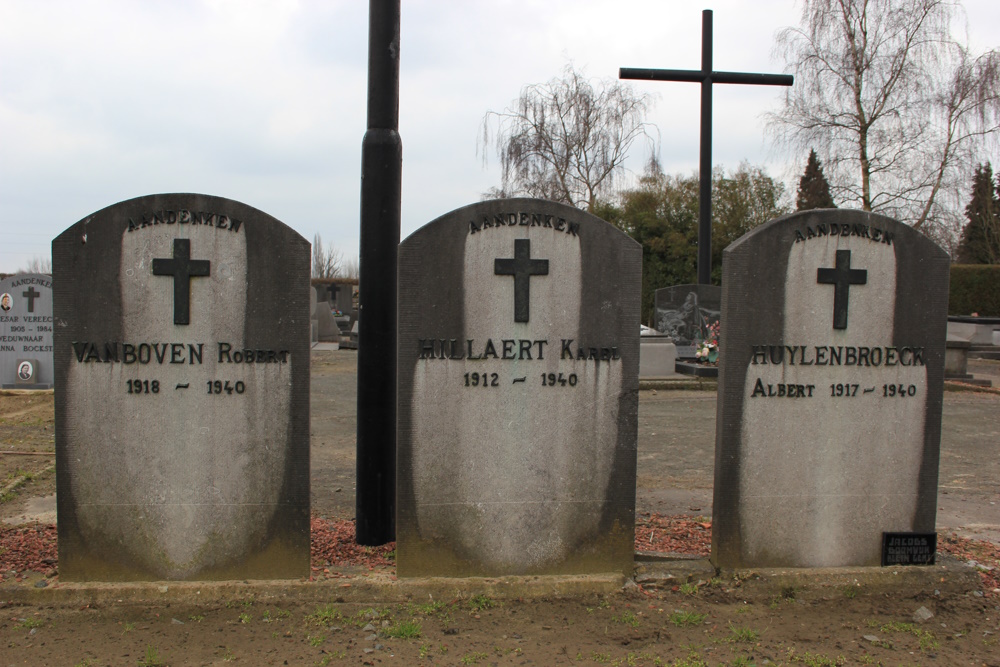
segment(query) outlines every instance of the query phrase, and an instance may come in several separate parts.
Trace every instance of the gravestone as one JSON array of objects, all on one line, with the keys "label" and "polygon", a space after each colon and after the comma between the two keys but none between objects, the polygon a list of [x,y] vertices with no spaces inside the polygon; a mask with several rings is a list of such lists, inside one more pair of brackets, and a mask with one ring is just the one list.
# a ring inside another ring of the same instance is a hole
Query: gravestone
[{"label": "gravestone", "polygon": [[120,202],[84,218],[53,241],[54,286],[58,535],[60,578],[70,580],[102,580],[292,578],[309,574],[309,244],[291,229],[265,213],[235,201],[206,195],[160,194]]},{"label": "gravestone", "polygon": [[717,286],[705,284],[701,285],[677,285],[656,290],[654,296],[655,330],[674,339],[678,358],[694,358],[697,344],[706,338],[710,326],[718,322],[720,317],[721,288]]},{"label": "gravestone", "polygon": [[718,567],[800,567],[880,565],[883,533],[933,533],[935,526],[949,272],[949,256],[925,236],[890,218],[843,209],[797,213],[771,222],[742,237],[724,250],[712,561]]},{"label": "gravestone", "polygon": [[339,342],[340,330],[332,312],[329,302],[319,301],[317,305],[316,317],[318,328],[318,342]]},{"label": "gravestone", "polygon": [[397,535],[397,567],[399,576],[474,576],[633,571],[633,554],[639,343],[640,245],[610,225],[575,208],[541,200],[511,199],[479,203],[450,212],[416,231],[401,244],[399,254]]},{"label": "gravestone", "polygon": [[43,274],[17,274],[0,281],[0,385],[4,389],[51,389],[54,381],[53,359],[52,292],[52,278]]}]

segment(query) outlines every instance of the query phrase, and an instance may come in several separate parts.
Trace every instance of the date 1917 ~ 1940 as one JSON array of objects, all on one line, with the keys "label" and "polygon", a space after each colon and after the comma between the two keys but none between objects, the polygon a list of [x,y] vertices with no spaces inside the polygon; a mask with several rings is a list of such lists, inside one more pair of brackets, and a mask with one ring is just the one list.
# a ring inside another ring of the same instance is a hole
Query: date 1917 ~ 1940
[{"label": "date 1917 ~ 1940", "polygon": [[[917,393],[917,387],[912,384],[907,385],[901,384],[882,384],[882,397],[898,397],[902,398],[915,396]],[[857,396],[860,385],[856,383],[835,383],[830,385],[830,395],[833,397],[843,397],[848,398]],[[876,387],[862,389],[862,394],[870,394],[876,391]]]}]

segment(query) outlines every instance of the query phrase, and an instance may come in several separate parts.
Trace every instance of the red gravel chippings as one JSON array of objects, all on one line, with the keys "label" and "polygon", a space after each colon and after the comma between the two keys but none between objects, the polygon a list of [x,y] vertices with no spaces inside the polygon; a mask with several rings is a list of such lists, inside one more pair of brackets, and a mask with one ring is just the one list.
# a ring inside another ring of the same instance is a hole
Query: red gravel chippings
[{"label": "red gravel chippings", "polygon": [[[355,544],[355,526],[353,521],[313,517],[311,521],[311,570],[314,578],[331,578],[351,576],[336,570],[342,567],[364,567],[370,570],[381,569],[394,570],[395,542],[373,548]],[[57,571],[57,533],[55,525],[32,524],[26,526],[0,527],[0,582],[23,579],[27,570],[53,577]],[[637,517],[635,532],[636,551],[681,554],[709,557],[711,541],[711,522],[707,519],[644,513]],[[948,553],[964,561],[975,561],[979,568],[985,594],[994,597],[1000,589],[1000,546],[984,541],[962,538],[954,534],[939,536],[938,553]]]},{"label": "red gravel chippings", "polygon": [[32,524],[27,526],[9,527],[0,528],[0,581],[21,580],[23,571],[31,571],[46,574],[55,574],[57,558],[57,533],[55,525]]}]

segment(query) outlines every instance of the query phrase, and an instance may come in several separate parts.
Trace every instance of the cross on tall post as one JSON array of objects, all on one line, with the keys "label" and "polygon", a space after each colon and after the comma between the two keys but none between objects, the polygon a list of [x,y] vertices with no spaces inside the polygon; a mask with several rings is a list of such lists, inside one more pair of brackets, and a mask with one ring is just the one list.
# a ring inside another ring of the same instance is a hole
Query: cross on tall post
[{"label": "cross on tall post", "polygon": [[620,68],[619,78],[624,79],[694,82],[701,82],[701,125],[700,136],[698,264],[698,284],[711,284],[711,190],[712,168],[711,152],[712,136],[712,83],[792,86],[794,76],[786,75],[713,71],[712,55],[713,47],[713,14],[711,10],[703,10],[702,33],[702,70],[674,70],[631,68]]},{"label": "cross on tall post", "polygon": [[173,258],[153,258],[152,271],[153,275],[173,276],[174,282],[174,325],[188,325],[190,321],[190,277],[210,276],[210,260],[190,260],[190,239],[173,239]]},{"label": "cross on tall post", "polygon": [[33,286],[29,286],[29,289],[23,292],[22,296],[28,299],[28,308],[27,312],[32,313],[34,312],[34,301],[36,298],[41,296],[41,293],[35,290]]},{"label": "cross on tall post", "polygon": [[850,268],[851,260],[851,250],[836,250],[835,268],[817,268],[817,283],[824,284],[830,284],[835,285],[833,315],[833,328],[842,330],[847,328],[850,285],[865,285],[867,281],[867,271],[862,269],[854,269]]},{"label": "cross on tall post", "polygon": [[514,259],[495,258],[494,271],[495,275],[512,275],[514,279],[514,322],[526,323],[529,321],[530,287],[530,277],[534,275],[548,275],[548,260],[530,259],[530,239],[515,239]]}]

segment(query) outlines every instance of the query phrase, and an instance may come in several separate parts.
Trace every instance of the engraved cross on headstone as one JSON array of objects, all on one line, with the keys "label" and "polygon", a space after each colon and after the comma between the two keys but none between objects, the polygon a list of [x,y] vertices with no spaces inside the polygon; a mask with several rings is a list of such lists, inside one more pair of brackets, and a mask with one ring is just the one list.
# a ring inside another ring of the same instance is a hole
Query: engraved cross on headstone
[{"label": "engraved cross on headstone", "polygon": [[28,290],[21,294],[28,300],[28,311],[26,312],[33,313],[34,311],[34,301],[37,297],[41,296],[41,293],[35,290],[33,286],[29,286]]},{"label": "engraved cross on headstone", "polygon": [[506,259],[496,258],[494,267],[495,275],[514,275],[514,304],[515,322],[528,322],[530,295],[529,280],[532,275],[548,275],[548,260],[530,259],[530,239],[515,239],[515,250],[513,259]]},{"label": "engraved cross on headstone", "polygon": [[153,258],[152,271],[154,275],[172,276],[174,280],[174,325],[188,325],[190,321],[190,277],[202,277],[210,275],[210,260],[190,260],[190,239],[173,239],[173,258]]},{"label": "engraved cross on headstone", "polygon": [[817,282],[823,284],[831,284],[835,285],[833,317],[833,329],[847,329],[849,294],[850,285],[865,285],[867,281],[867,270],[850,269],[851,255],[851,250],[836,250],[835,268],[817,268]]}]

